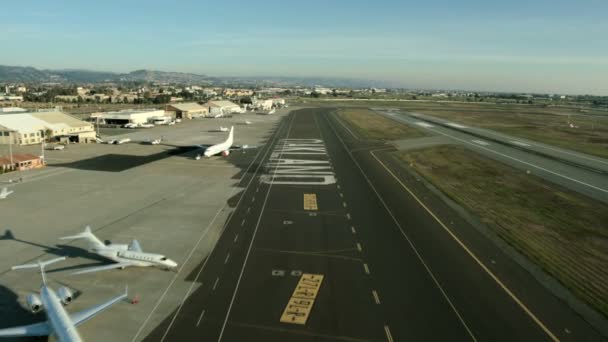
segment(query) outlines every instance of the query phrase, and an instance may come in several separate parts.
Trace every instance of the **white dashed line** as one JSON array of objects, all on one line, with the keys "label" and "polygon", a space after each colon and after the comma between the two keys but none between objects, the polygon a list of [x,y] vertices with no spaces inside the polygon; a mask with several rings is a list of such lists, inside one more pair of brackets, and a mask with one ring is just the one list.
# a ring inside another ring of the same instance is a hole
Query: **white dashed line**
[{"label": "white dashed line", "polygon": [[347,206],[346,202],[343,202],[342,204],[345,209]]},{"label": "white dashed line", "polygon": [[357,246],[357,250],[360,252],[362,252],[362,247],[360,243],[357,243],[356,246]]},{"label": "white dashed line", "polygon": [[421,126],[421,127],[430,128],[434,127],[434,126],[425,122],[415,122],[415,124]]},{"label": "white dashed line", "polygon": [[224,263],[225,264],[227,264],[229,260],[230,254],[229,252],[226,256]]},{"label": "white dashed line", "polygon": [[351,216],[350,213],[347,213],[346,216],[348,220],[351,220]]},{"label": "white dashed line", "polygon": [[351,226],[351,231],[354,235],[355,234],[357,233],[355,227],[353,226]]},{"label": "white dashed line", "polygon": [[380,300],[378,294],[376,290],[372,290],[372,294],[374,298],[374,300],[376,304],[380,304]]},{"label": "white dashed line", "polygon": [[529,144],[517,141],[509,141],[513,144],[524,147],[529,147],[532,145],[529,145]]},{"label": "white dashed line", "polygon": [[237,234],[236,234],[234,239],[233,242],[236,243],[238,239],[239,235]]},{"label": "white dashed line", "polygon": [[482,140],[470,140],[474,143],[484,146],[488,146],[490,144]]},{"label": "white dashed line", "polygon": [[447,125],[451,126],[451,127],[463,129],[467,128],[468,127],[455,123],[447,123]]},{"label": "white dashed line", "polygon": [[365,273],[369,275],[370,273],[370,271],[368,266],[365,262],[363,265],[365,272]]},{"label": "white dashed line", "polygon": [[388,325],[385,325],[384,328],[387,339],[388,342],[392,342],[394,341],[391,334],[390,329]]},{"label": "white dashed line", "polygon": [[251,203],[254,203],[255,201],[255,197],[253,197]]},{"label": "white dashed line", "polygon": [[343,193],[340,192],[339,195],[342,199],[344,197]]},{"label": "white dashed line", "polygon": [[221,278],[217,277],[214,284],[212,288],[212,292],[213,291],[216,289],[220,279]]},{"label": "white dashed line", "polygon": [[196,326],[198,327],[205,313],[205,310],[202,310],[202,311],[197,322]]},{"label": "white dashed line", "polygon": [[241,226],[244,226],[245,222],[245,219],[243,219],[241,223]]},{"label": "white dashed line", "polygon": [[250,213],[251,207],[248,207],[247,212],[248,213]]}]

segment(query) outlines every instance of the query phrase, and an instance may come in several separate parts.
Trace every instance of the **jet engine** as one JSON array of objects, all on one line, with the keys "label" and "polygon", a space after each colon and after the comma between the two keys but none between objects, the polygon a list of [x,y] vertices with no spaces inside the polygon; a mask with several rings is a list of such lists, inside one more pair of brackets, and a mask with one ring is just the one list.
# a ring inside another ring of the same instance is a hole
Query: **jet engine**
[{"label": "jet engine", "polygon": [[226,150],[222,152],[222,156],[227,157],[230,153],[230,151],[228,150]]},{"label": "jet engine", "polygon": [[31,294],[27,296],[26,302],[32,313],[36,313],[40,312],[43,308],[42,302],[41,301],[39,297],[35,294]]},{"label": "jet engine", "polygon": [[67,305],[73,300],[73,293],[66,287],[60,287],[58,290],[57,294],[62,304]]}]

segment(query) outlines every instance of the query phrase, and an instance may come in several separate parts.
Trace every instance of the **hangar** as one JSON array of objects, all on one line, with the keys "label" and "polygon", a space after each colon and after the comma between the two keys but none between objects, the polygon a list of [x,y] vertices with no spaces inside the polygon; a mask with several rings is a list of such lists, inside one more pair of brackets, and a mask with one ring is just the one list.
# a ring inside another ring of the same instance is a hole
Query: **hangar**
[{"label": "hangar", "polygon": [[92,124],[78,119],[60,111],[50,111],[28,112],[0,114],[0,144],[8,144],[25,145],[38,144],[45,140],[68,140],[74,142],[94,142],[96,136],[94,128]]},{"label": "hangar", "polygon": [[194,102],[190,103],[168,104],[166,107],[166,111],[175,113],[174,117],[180,119],[191,119],[197,117],[205,116],[209,112],[208,108],[198,104],[198,103]]}]

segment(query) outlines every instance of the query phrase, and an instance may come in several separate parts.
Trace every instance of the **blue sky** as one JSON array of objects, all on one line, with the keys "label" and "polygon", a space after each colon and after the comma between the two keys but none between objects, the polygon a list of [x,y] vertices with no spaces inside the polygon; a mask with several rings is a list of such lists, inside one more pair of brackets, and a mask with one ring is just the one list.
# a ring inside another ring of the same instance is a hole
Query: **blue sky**
[{"label": "blue sky", "polygon": [[608,0],[555,1],[513,0],[505,2],[461,0],[401,1],[241,1],[89,1],[39,1],[23,0],[2,4],[0,11],[0,64],[33,66],[43,68],[77,68],[123,72],[142,68],[201,73],[217,76],[328,76],[383,80],[393,85],[414,88],[454,88],[458,89],[608,94]]}]

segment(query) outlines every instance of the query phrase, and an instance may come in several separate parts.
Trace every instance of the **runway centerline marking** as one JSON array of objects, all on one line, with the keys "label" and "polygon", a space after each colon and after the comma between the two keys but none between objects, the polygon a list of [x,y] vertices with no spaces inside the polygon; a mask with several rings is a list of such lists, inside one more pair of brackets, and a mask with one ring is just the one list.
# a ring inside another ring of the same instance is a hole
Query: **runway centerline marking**
[{"label": "runway centerline marking", "polygon": [[212,291],[216,290],[218,284],[220,279],[221,278],[217,277],[212,288]]},{"label": "runway centerline marking", "polygon": [[202,319],[205,313],[205,310],[203,309],[199,317],[196,325],[197,327],[199,326]]},{"label": "runway centerline marking", "polygon": [[387,339],[388,342],[392,342],[394,341],[388,325],[385,325],[384,328]]},{"label": "runway centerline marking", "polygon": [[244,226],[245,222],[245,219],[243,219],[241,223],[241,226]]},{"label": "runway centerline marking", "polygon": [[225,261],[224,259],[224,264],[227,264],[229,260],[230,256],[230,254],[229,252],[226,256]]},{"label": "runway centerline marking", "polygon": [[351,226],[351,232],[354,234],[356,234],[356,230],[354,226]]},{"label": "runway centerline marking", "polygon": [[351,216],[350,213],[347,213],[346,216],[348,220],[351,220]]},{"label": "runway centerline marking", "polygon": [[357,242],[356,244],[357,248],[358,251],[361,252],[362,252],[362,248],[361,244]]},{"label": "runway centerline marking", "polygon": [[372,294],[375,302],[376,304],[380,304],[381,303],[377,292],[376,290],[372,290]]},{"label": "runway centerline marking", "polygon": [[506,285],[481,261],[455,234],[455,233],[442,222],[435,213],[428,208],[396,175],[371,151],[370,153],[377,162],[402,186],[430,215],[448,234],[480,267],[485,273],[489,275],[518,306],[554,341],[560,341],[544,324],[540,319],[533,314],[530,310]]},{"label": "runway centerline marking", "polygon": [[233,243],[236,243],[238,239],[239,235],[240,234],[236,234],[234,238]]},{"label": "runway centerline marking", "polygon": [[368,263],[364,263],[363,265],[365,273],[369,275],[370,274],[370,270],[367,264]]}]

